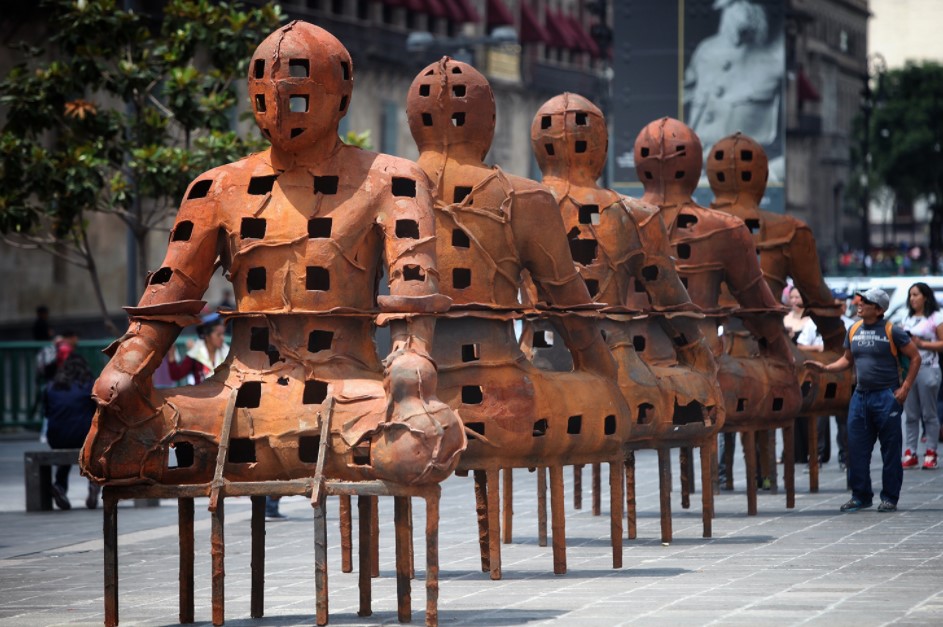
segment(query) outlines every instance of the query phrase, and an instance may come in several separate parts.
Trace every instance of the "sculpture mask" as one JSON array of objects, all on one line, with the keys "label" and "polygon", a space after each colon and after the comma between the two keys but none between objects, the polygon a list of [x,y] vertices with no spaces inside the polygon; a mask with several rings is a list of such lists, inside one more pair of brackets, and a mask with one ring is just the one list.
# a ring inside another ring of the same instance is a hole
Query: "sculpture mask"
[{"label": "sculpture mask", "polygon": [[539,109],[532,124],[531,133],[532,147],[540,168],[544,173],[569,178],[574,176],[595,179],[601,175],[607,155],[608,137],[605,120],[601,112],[592,102],[577,94],[564,93],[549,100]]},{"label": "sculpture mask", "polygon": [[[467,146],[477,158],[483,159],[490,148],[494,133],[495,115],[494,96],[486,78],[474,68],[468,64],[443,57],[440,61],[433,63],[421,71],[410,87],[407,99],[407,117],[413,137],[420,151],[435,150],[441,151],[460,146]],[[446,134],[440,131],[446,127]]]},{"label": "sculpture mask", "polygon": [[761,145],[751,138],[738,132],[719,140],[709,152],[706,169],[710,185],[718,201],[733,201],[739,194],[745,194],[758,205],[765,191],[768,177],[768,159]]},{"label": "sculpture mask", "polygon": [[[638,176],[647,192],[662,194],[672,192],[690,196],[697,186],[703,161],[701,143],[692,129],[676,119],[666,117],[649,123],[639,134],[634,144],[635,165]],[[655,189],[656,185],[662,189]]]},{"label": "sculpture mask", "polygon": [[348,51],[334,36],[322,29],[306,22],[294,21],[267,37],[256,49],[249,66],[248,89],[256,122],[263,134],[275,148],[290,153],[297,153],[317,140],[336,133],[339,121],[347,112],[353,85],[352,64]]}]

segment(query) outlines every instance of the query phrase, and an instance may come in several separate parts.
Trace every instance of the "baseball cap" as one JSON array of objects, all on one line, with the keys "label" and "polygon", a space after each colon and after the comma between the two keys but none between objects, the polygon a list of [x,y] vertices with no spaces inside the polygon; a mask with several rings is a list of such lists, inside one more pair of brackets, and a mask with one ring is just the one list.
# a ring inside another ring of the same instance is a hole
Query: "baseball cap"
[{"label": "baseball cap", "polygon": [[883,311],[886,311],[889,304],[889,297],[885,291],[879,288],[872,288],[866,291],[856,293],[861,296],[862,300],[875,305]]},{"label": "baseball cap", "polygon": [[833,298],[836,299],[846,300],[850,298],[851,294],[842,289],[838,288],[832,288],[831,291]]}]

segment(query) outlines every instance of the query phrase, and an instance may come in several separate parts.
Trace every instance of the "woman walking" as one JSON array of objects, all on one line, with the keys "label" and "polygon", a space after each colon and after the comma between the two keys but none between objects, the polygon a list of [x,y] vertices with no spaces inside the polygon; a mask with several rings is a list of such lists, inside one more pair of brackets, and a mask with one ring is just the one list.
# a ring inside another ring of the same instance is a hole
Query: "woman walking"
[{"label": "woman walking", "polygon": [[[45,406],[48,425],[46,433],[49,445],[55,449],[65,449],[81,447],[89,431],[96,406],[91,396],[94,377],[90,371],[87,362],[77,353],[73,352],[66,358],[45,390]],[[57,466],[52,487],[53,500],[60,509],[67,510],[72,507],[67,495],[71,465]],[[90,482],[86,504],[89,509],[94,509],[97,505],[100,487]]]},{"label": "woman walking", "polygon": [[909,287],[908,302],[908,314],[901,326],[911,337],[921,356],[922,365],[915,382],[905,401],[906,447],[901,463],[904,468],[915,468],[918,464],[918,440],[921,423],[928,437],[923,465],[924,470],[938,468],[937,451],[937,435],[940,431],[937,403],[937,397],[941,383],[941,371],[939,365],[939,352],[943,350],[943,314],[931,288],[925,282],[918,282]]}]

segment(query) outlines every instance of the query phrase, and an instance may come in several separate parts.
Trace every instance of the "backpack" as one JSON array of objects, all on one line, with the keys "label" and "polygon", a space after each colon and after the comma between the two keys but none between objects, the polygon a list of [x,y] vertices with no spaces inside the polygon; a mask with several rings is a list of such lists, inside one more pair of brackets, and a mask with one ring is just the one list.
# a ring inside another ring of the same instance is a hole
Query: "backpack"
[{"label": "backpack", "polygon": [[[897,360],[899,373],[902,382],[905,379],[909,368],[910,360],[905,356],[899,355],[897,346],[894,341],[892,331],[893,324],[890,320],[885,322],[885,332],[888,339],[892,356]],[[850,346],[853,337],[863,324],[863,320],[857,320],[849,329],[848,341]]]}]

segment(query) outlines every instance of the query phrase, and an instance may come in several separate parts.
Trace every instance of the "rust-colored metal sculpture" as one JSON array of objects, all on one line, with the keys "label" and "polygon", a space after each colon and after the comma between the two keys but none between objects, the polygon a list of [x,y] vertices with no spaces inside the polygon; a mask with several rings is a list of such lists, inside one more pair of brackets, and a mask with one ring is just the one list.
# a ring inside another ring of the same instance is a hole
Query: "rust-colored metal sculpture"
[{"label": "rust-colored metal sculpture", "polygon": [[[422,70],[410,86],[407,107],[409,125],[420,152],[419,163],[434,185],[440,288],[454,302],[450,311],[439,319],[433,355],[439,367],[439,396],[461,415],[470,439],[458,471],[475,471],[484,568],[500,578],[498,474],[499,468],[550,467],[555,572],[566,572],[561,465],[607,461],[618,466],[613,492],[612,528],[615,559],[621,560],[621,480],[622,448],[632,429],[629,411],[616,384],[617,368],[592,317],[591,296],[575,269],[556,202],[546,187],[482,163],[494,133],[495,107],[492,91],[485,77],[469,65],[446,58]],[[512,320],[525,315],[551,317],[561,331],[576,364],[573,372],[549,372],[536,369],[523,355],[514,334]],[[525,268],[536,285],[542,305],[526,309],[518,298]]]},{"label": "rust-colored metal sculpture", "polygon": [[[544,180],[557,199],[573,258],[595,302],[606,304],[602,331],[619,367],[619,385],[636,418],[629,444],[630,448],[656,448],[659,452],[661,486],[662,542],[671,541],[669,448],[700,446],[703,472],[704,535],[709,538],[712,513],[711,450],[718,429],[723,421],[725,407],[717,381],[717,364],[698,325],[701,314],[692,303],[670,257],[668,236],[658,207],[624,197],[597,184],[606,160],[608,134],[603,113],[588,100],[576,94],[562,94],[547,101],[536,113],[531,129],[532,146]],[[634,512],[629,511],[629,536],[634,537]],[[630,474],[634,473],[634,453],[627,456]]]},{"label": "rust-colored metal sculpture", "polygon": [[[637,137],[634,150],[636,169],[645,189],[643,200],[659,206],[668,229],[678,271],[693,301],[709,316],[701,324],[702,333],[708,338],[719,365],[718,377],[724,396],[726,408],[724,431],[743,433],[744,453],[747,463],[748,513],[756,514],[755,452],[754,431],[782,427],[787,440],[791,439],[792,422],[801,408],[801,395],[795,372],[793,356],[782,326],[782,308],[763,279],[752,238],[743,221],[730,215],[700,207],[691,197],[701,173],[702,149],[699,140],[692,130],[679,121],[664,117],[647,125]],[[716,326],[734,314],[757,340],[758,353],[747,356],[732,355],[725,351]],[[721,287],[725,284],[740,306],[735,309],[724,308],[721,302]],[[790,473],[786,470],[787,507],[791,507],[794,494]]]},{"label": "rust-colored metal sculpture", "polygon": [[[765,191],[768,174],[768,162],[765,152],[759,143],[742,133],[735,133],[719,141],[709,150],[706,170],[715,199],[710,208],[728,213],[742,219],[751,231],[764,276],[774,294],[782,293],[790,276],[806,302],[805,311],[812,317],[824,343],[826,355],[815,359],[834,360],[842,354],[845,329],[840,317],[841,307],[834,304],[834,299],[822,276],[814,237],[808,225],[794,217],[760,210],[759,205]],[[844,414],[850,401],[854,379],[851,369],[837,374],[806,369],[802,364],[809,356],[796,348],[795,354],[803,397],[802,416],[811,416],[809,435],[811,451],[816,451],[816,417],[821,415]],[[817,455],[810,454],[810,488],[817,492]],[[756,352],[746,334],[738,333],[740,343],[735,349],[747,354]]]},{"label": "rust-colored metal sculpture", "polygon": [[[151,275],[139,306],[129,308],[130,330],[109,349],[112,358],[93,389],[99,408],[81,455],[84,474],[109,486],[142,484],[210,486],[211,508],[219,507],[230,483],[311,478],[356,481],[382,480],[396,486],[434,485],[452,472],[467,441],[459,418],[436,397],[436,370],[430,356],[435,313],[447,310],[450,300],[438,293],[434,217],[428,179],[413,162],[342,145],[337,135],[338,123],[348,110],[353,85],[352,60],[341,42],[321,28],[295,21],[263,40],[249,64],[249,95],[257,123],[272,148],[200,175],[190,186],[175,221],[163,266]],[[234,332],[229,357],[210,379],[197,386],[157,391],[149,379],[182,327],[192,323],[204,304],[200,299],[219,264],[233,284],[237,308],[228,314]],[[394,350],[381,364],[372,336],[374,322],[390,324]],[[388,263],[390,296],[376,297],[382,259]]]}]

